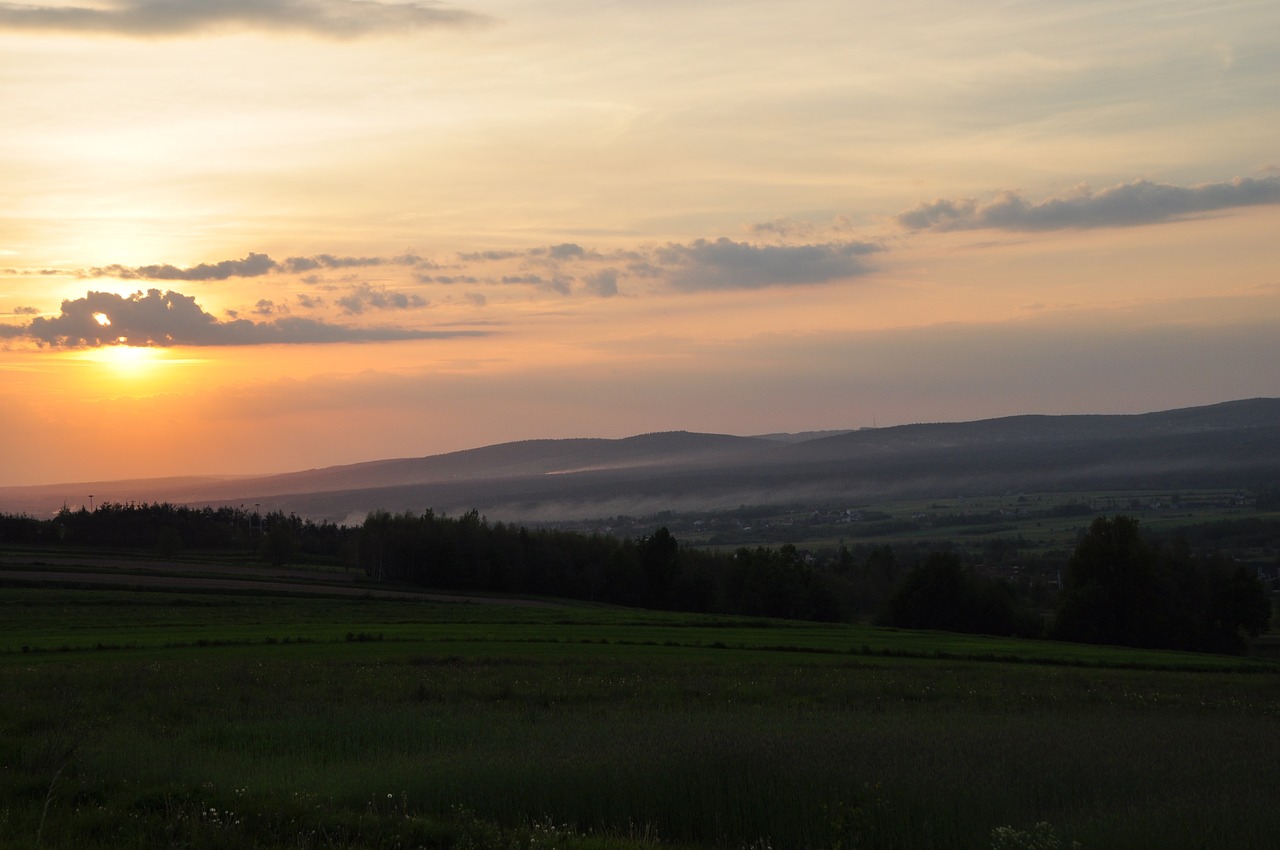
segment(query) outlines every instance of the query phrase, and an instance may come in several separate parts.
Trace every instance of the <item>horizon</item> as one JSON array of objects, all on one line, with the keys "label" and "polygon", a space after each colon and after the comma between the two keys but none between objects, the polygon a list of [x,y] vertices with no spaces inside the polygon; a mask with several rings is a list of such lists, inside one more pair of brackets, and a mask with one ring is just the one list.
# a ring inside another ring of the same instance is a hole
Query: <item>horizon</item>
[{"label": "horizon", "polygon": [[1138,414],[1280,395],[1280,286],[1274,233],[1280,232],[1280,58],[1268,36],[1280,27],[1280,5],[1179,0],[1154,7],[916,2],[872,11],[829,0],[792,4],[710,2],[684,7],[451,0],[440,5],[268,0],[256,5],[43,2],[0,5],[0,73],[24,82],[0,92],[11,125],[0,143],[0,174],[12,198],[0,220],[0,488],[211,475],[241,477],[441,454],[530,439],[619,438],[678,430],[747,436],[1041,415]]},{"label": "horizon", "polygon": [[622,441],[640,437],[676,434],[735,437],[746,439],[768,439],[778,437],[793,437],[811,433],[831,436],[869,430],[887,430],[920,426],[972,424],[1024,417],[1046,417],[1141,416],[1259,401],[1280,400],[1267,397],[1253,397],[1228,400],[1190,407],[1145,411],[1127,414],[1087,413],[1044,414],[1022,413],[977,419],[920,421],[858,427],[747,434],[693,431],[688,429],[642,432],[613,437],[603,437],[586,435],[528,438],[471,446],[423,455],[372,457],[339,464],[328,464],[313,467],[241,473],[191,473],[150,478],[136,478],[56,481],[14,485],[0,484],[0,491],[28,489],[37,490],[61,487],[106,486],[128,484],[192,481],[246,481],[333,470],[347,467],[427,459],[482,450],[487,448],[533,442]]}]

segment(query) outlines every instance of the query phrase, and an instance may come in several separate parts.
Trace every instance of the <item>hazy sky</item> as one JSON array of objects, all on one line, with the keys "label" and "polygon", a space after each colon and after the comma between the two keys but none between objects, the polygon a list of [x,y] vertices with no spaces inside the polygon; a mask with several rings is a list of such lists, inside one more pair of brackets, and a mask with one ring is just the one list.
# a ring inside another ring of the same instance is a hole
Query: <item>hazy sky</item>
[{"label": "hazy sky", "polygon": [[451,3],[334,0],[30,0],[0,7],[0,485],[185,474],[282,471],[378,458],[422,455],[529,437],[609,436],[677,429],[743,434],[981,418],[1017,413],[1138,412],[1280,393],[1280,3],[1034,0],[886,3],[728,0],[461,0]]}]

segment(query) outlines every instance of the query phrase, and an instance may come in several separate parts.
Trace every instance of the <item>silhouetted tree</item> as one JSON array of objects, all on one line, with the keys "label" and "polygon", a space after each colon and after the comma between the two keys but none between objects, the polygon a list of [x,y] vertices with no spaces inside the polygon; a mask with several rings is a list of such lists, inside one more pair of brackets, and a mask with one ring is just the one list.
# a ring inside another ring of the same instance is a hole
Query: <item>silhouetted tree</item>
[{"label": "silhouetted tree", "polygon": [[1006,582],[974,575],[954,552],[933,552],[908,572],[889,600],[886,622],[897,627],[935,629],[960,632],[1002,635],[1031,635],[1040,631],[1035,618],[1018,610],[1014,592]]},{"label": "silhouetted tree", "polygon": [[1081,538],[1067,566],[1053,629],[1055,637],[1085,642],[1237,653],[1245,648],[1244,636],[1255,636],[1267,628],[1271,613],[1265,590],[1256,575],[1215,555],[1195,558],[1183,543],[1173,546],[1152,544],[1140,535],[1137,520],[1126,516],[1098,517]]},{"label": "silhouetted tree", "polygon": [[1079,541],[1068,564],[1059,596],[1054,628],[1056,637],[1083,642],[1146,646],[1154,643],[1151,629],[1156,595],[1153,548],[1142,540],[1138,531],[1138,520],[1128,516],[1098,517]]},{"label": "silhouetted tree", "polygon": [[666,527],[660,527],[650,536],[640,540],[637,547],[650,598],[653,605],[662,606],[668,604],[671,600],[672,587],[680,572],[679,551],[678,543]]}]

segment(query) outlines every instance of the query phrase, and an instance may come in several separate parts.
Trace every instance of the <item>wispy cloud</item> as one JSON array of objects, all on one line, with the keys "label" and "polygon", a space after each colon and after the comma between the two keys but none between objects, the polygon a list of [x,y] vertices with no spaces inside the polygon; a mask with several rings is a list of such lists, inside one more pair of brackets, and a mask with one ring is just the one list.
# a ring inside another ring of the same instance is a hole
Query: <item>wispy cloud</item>
[{"label": "wispy cloud", "polygon": [[[237,318],[225,322],[204,311],[193,297],[177,292],[152,289],[126,296],[103,292],[88,292],[84,298],[63,301],[59,316],[51,318],[37,317],[11,336],[25,335],[43,345],[70,348],[97,347],[113,345],[152,346],[231,346],[272,344],[302,344],[434,339],[484,335],[484,332],[467,330],[427,331],[392,327],[350,327],[312,319],[284,316],[260,322]],[[272,302],[260,301],[253,312],[272,317],[280,312]]]},{"label": "wispy cloud", "polygon": [[418,294],[394,291],[387,288],[361,284],[346,295],[337,299],[337,303],[346,314],[360,314],[368,310],[403,310],[428,306],[427,300]]},{"label": "wispy cloud", "polygon": [[274,273],[299,273],[325,269],[347,269],[385,266],[434,267],[430,261],[415,255],[405,255],[394,257],[340,257],[328,254],[322,254],[309,257],[291,257],[279,262],[266,254],[251,252],[242,259],[205,263],[185,268],[169,264],[155,264],[139,266],[127,266],[116,264],[79,271],[78,276],[132,280],[144,280],[215,281],[236,278],[257,277]]},{"label": "wispy cloud", "polygon": [[988,228],[1025,231],[1131,226],[1163,222],[1231,208],[1280,203],[1280,177],[1236,178],[1230,181],[1184,187],[1142,180],[1094,191],[1084,189],[1073,195],[1032,203],[1013,192],[1002,192],[986,203],[970,198],[937,200],[922,204],[897,216],[898,223],[907,229],[944,231]]},{"label": "wispy cloud", "polygon": [[[722,237],[627,250],[615,249],[603,252],[569,242],[518,250],[457,252],[455,263],[445,266],[413,254],[390,257],[343,257],[327,254],[276,260],[264,253],[251,252],[242,258],[182,267],[167,263],[136,266],[111,265],[63,273],[84,278],[204,282],[282,274],[301,274],[323,269],[400,267],[412,269],[418,283],[523,285],[564,296],[574,292],[597,296],[616,296],[623,271],[630,277],[661,281],[675,291],[733,290],[828,282],[864,274],[872,269],[863,258],[884,248],[868,241],[842,240],[810,244],[755,244]],[[363,283],[336,302],[346,313],[419,307],[428,303],[421,297]],[[479,274],[480,267],[492,264],[506,265],[499,273]]]},{"label": "wispy cloud", "polygon": [[612,268],[606,268],[584,277],[584,286],[587,293],[601,297],[611,297],[618,294],[618,284],[619,272]]},{"label": "wispy cloud", "polygon": [[790,246],[754,245],[722,237],[713,241],[700,239],[688,244],[669,244],[654,251],[654,261],[671,269],[671,283],[676,289],[684,291],[755,289],[772,286],[820,283],[865,274],[871,269],[862,258],[881,249],[872,243],[858,241]]},{"label": "wispy cloud", "polygon": [[130,280],[162,280],[205,281],[224,280],[235,277],[256,277],[277,271],[281,267],[266,254],[251,253],[241,260],[227,260],[214,263],[203,263],[187,268],[182,268],[169,264],[156,264],[133,267],[128,267],[117,264],[92,269],[82,274],[91,277],[106,277]]},{"label": "wispy cloud", "polygon": [[0,30],[39,31],[79,34],[100,34],[140,38],[177,37],[223,31],[265,30],[294,32],[337,39],[484,23],[486,16],[432,2],[393,3],[370,0],[180,0],[119,0],[106,6],[65,6],[0,3]]}]

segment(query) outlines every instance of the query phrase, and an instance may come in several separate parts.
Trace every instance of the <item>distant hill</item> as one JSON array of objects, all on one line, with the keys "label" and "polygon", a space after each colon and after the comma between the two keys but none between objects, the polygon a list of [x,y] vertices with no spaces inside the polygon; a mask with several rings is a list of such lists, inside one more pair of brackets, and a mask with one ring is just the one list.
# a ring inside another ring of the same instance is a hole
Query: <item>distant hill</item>
[{"label": "distant hill", "polygon": [[57,510],[72,491],[77,508],[88,491],[113,501],[167,501],[202,504],[255,504],[320,519],[355,522],[373,509],[461,512],[475,507],[492,519],[525,520],[642,515],[663,510],[717,510],[748,504],[782,504],[1063,490],[1182,489],[1255,486],[1280,482],[1280,399],[1255,399],[1138,415],[1024,415],[970,422],[918,424],[860,430],[749,437],[681,432],[652,433],[621,439],[574,439],[521,441],[426,457],[375,461],[278,475],[233,479],[192,478],[0,489],[0,511],[44,514]]}]

